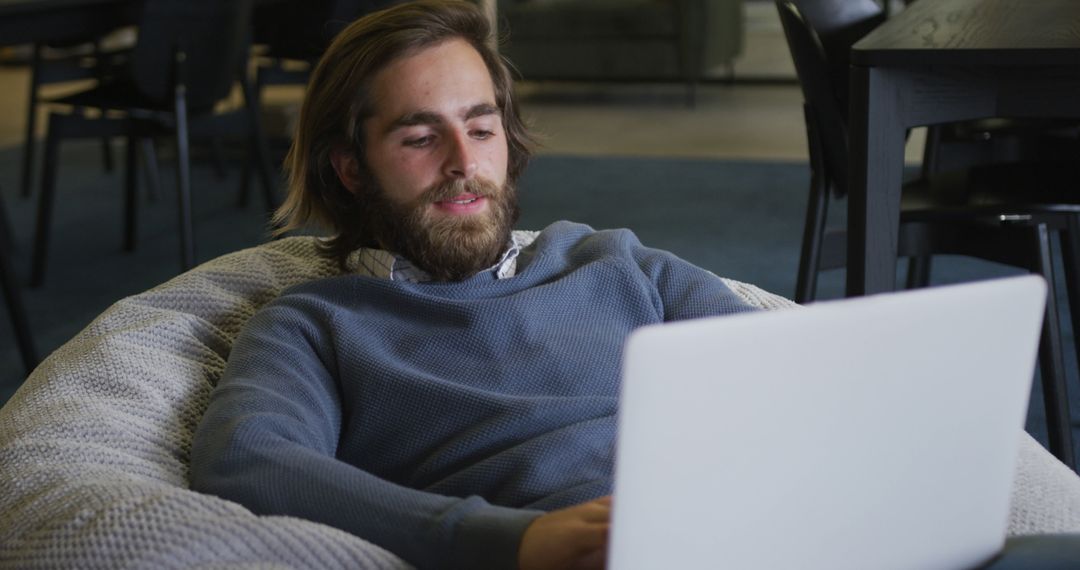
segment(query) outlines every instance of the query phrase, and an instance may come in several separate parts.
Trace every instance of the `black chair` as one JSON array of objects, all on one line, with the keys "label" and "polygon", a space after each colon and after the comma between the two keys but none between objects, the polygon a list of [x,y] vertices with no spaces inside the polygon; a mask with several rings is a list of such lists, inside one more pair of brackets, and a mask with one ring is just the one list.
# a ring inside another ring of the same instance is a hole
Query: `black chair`
[{"label": "black chair", "polygon": [[[904,185],[898,247],[899,256],[909,257],[908,286],[923,286],[929,282],[929,256],[943,254],[965,255],[1020,267],[1043,275],[1051,286],[1040,347],[1040,368],[1046,408],[1051,452],[1074,468],[1071,428],[1051,259],[1050,233],[1060,234],[1070,305],[1077,308],[1080,301],[1077,270],[1080,265],[1080,207],[1069,200],[1080,179],[1080,168],[1067,162],[994,164],[924,177]],[[818,271],[846,266],[846,230],[825,227],[830,191],[839,196],[846,195],[848,166],[847,107],[847,54],[851,45],[885,18],[881,8],[872,0],[777,0],[778,9],[803,92],[812,177],[795,296],[800,304],[815,299]],[[1074,328],[1080,324],[1072,310]]]},{"label": "black chair", "polygon": [[[279,85],[306,85],[314,65],[337,34],[356,18],[388,6],[402,0],[286,0],[255,4],[252,35],[256,53],[256,65],[253,91],[256,108],[262,110],[262,94],[265,87]],[[238,201],[240,206],[246,205],[249,193],[250,163],[245,166]]]},{"label": "black chair", "polygon": [[[259,73],[263,79],[256,84],[262,86],[276,84],[305,84],[311,67],[323,53],[335,36],[356,18],[405,0],[278,0],[256,5],[253,20],[253,43],[261,48]],[[288,62],[298,63],[307,65],[289,66]],[[286,69],[292,66],[296,71]]]},{"label": "black chair", "polygon": [[337,0],[289,0],[264,4],[255,7],[252,27],[254,50],[257,63],[255,79],[256,102],[261,102],[262,89],[269,85],[306,85],[312,66],[341,27],[330,23]]},{"label": "black chair", "polygon": [[[135,155],[139,141],[172,134],[176,141],[181,271],[194,266],[195,258],[191,205],[189,137],[195,134],[211,136],[245,132],[249,151],[256,155],[268,204],[275,204],[275,175],[270,164],[249,87],[242,74],[247,60],[252,0],[156,0],[145,4],[139,20],[139,36],[126,65],[111,76],[103,78],[96,87],[54,101],[75,108],[92,108],[122,112],[122,116],[88,118],[77,112],[51,112],[45,146],[45,161],[34,246],[31,285],[40,286],[44,278],[50,225],[58,170],[59,145],[63,139],[97,137],[127,137],[127,153],[124,244],[126,250],[134,249],[136,216]],[[246,108],[243,112],[215,113],[215,105],[228,96],[238,79],[244,88]]]},{"label": "black chair", "polygon": [[[34,175],[38,108],[51,102],[42,96],[42,87],[80,80],[99,80],[108,75],[111,68],[121,64],[129,55],[130,45],[114,49],[103,50],[104,36],[89,42],[68,42],[63,45],[47,45],[39,43],[33,45],[30,66],[30,75],[21,178],[22,197],[29,197],[32,193]],[[156,198],[159,181],[156,152],[152,139],[144,139],[141,146],[142,153],[147,172],[148,196]],[[105,136],[102,140],[103,165],[106,172],[112,172],[114,168],[113,154],[110,139]]]},{"label": "black chair", "polygon": [[[285,0],[256,5],[253,20],[253,43],[264,48],[260,56],[264,65],[261,70],[272,82],[274,69],[287,60],[311,64],[320,57],[334,37],[346,26],[360,16],[389,6],[398,0]],[[306,75],[286,75],[283,79],[291,82],[298,77],[303,77],[306,83]]]},{"label": "black chair", "polygon": [[[42,103],[40,91],[43,86],[80,80],[99,78],[103,71],[99,64],[103,55],[100,46],[100,38],[93,41],[61,46],[49,46],[39,43],[33,44],[30,65],[30,75],[21,178],[21,190],[24,197],[30,196],[32,189],[36,147],[35,138],[37,123],[38,107]],[[114,166],[109,142],[106,138],[103,142],[103,156],[105,169],[110,172]],[[51,55],[57,51],[62,52],[57,55]]]},{"label": "black chair", "polygon": [[38,363],[38,358],[24,305],[21,296],[20,284],[9,257],[13,247],[11,240],[12,232],[10,228],[6,209],[0,197],[0,288],[2,288],[7,309],[19,351],[25,370],[29,374]]}]

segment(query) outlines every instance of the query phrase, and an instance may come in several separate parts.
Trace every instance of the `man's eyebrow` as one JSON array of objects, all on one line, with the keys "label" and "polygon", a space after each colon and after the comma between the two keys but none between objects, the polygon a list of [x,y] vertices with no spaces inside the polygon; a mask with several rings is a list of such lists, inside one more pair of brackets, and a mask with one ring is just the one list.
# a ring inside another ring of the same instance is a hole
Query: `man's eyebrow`
[{"label": "man's eyebrow", "polygon": [[469,120],[476,117],[490,115],[499,113],[499,109],[495,105],[488,103],[481,103],[470,108],[465,115],[465,120]]},{"label": "man's eyebrow", "polygon": [[427,111],[418,111],[403,115],[391,123],[388,127],[387,131],[392,131],[399,128],[420,125],[438,125],[444,122],[441,116],[433,112]]},{"label": "man's eyebrow", "polygon": [[[387,129],[387,133],[401,128],[420,125],[439,125],[444,123],[443,117],[435,112],[427,111],[415,111],[417,112],[408,113],[400,117],[391,123]],[[498,107],[489,103],[480,103],[469,108],[466,112],[463,118],[467,121],[477,117],[500,113]]]}]

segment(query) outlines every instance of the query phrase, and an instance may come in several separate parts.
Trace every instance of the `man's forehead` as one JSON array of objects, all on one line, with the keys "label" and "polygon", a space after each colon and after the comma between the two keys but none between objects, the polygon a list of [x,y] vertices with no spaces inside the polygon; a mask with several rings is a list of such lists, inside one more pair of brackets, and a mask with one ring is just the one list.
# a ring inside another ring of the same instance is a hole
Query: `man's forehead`
[{"label": "man's forehead", "polygon": [[479,52],[465,40],[454,38],[440,43],[413,50],[393,60],[374,75],[372,82],[372,115],[387,123],[397,123],[411,121],[435,122],[431,119],[469,118],[491,114],[497,110],[494,85],[487,67]]}]

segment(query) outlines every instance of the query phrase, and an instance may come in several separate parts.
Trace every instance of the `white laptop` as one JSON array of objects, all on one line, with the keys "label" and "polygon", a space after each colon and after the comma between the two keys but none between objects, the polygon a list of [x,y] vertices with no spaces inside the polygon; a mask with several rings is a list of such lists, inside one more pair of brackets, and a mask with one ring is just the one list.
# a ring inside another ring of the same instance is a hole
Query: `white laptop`
[{"label": "white laptop", "polygon": [[806,308],[715,318],[646,327],[634,332],[626,345],[616,458],[613,516],[608,560],[611,570],[726,568],[889,569],[972,568],[990,559],[1004,543],[1017,447],[1026,414],[1047,288],[1040,277],[1028,276],[816,304]]}]

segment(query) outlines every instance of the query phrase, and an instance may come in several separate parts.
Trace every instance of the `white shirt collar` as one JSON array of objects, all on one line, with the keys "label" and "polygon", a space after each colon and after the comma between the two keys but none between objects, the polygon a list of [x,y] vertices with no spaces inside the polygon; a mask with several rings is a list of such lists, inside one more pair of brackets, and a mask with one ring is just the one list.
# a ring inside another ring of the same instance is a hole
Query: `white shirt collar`
[{"label": "white shirt collar", "polygon": [[[431,281],[430,275],[405,258],[385,250],[373,248],[360,248],[349,255],[346,265],[350,272],[365,276],[400,281],[419,283]],[[534,240],[539,232],[523,231],[514,231],[511,235],[507,248],[498,262],[486,270],[494,273],[497,280],[516,276],[517,261],[520,251]]]}]

